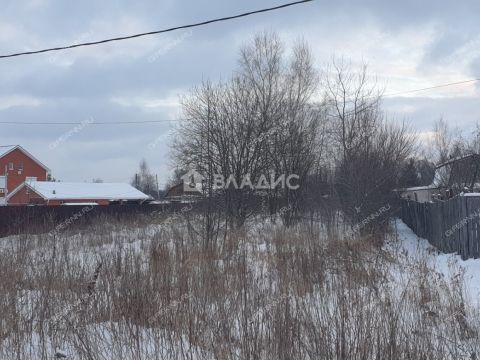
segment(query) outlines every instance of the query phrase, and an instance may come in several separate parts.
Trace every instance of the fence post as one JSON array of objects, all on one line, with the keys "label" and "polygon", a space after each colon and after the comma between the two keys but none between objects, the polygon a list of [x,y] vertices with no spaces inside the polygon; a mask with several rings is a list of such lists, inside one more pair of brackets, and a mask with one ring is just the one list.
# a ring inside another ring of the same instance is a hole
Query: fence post
[{"label": "fence post", "polygon": [[[470,233],[469,229],[470,225],[468,220],[464,228],[463,227],[461,232],[462,238],[462,253],[461,255],[463,260],[469,259],[470,255],[470,242],[469,233]],[[467,219],[469,213],[468,210],[469,197],[462,196],[462,201],[461,207],[462,211],[462,217],[463,219]]]}]

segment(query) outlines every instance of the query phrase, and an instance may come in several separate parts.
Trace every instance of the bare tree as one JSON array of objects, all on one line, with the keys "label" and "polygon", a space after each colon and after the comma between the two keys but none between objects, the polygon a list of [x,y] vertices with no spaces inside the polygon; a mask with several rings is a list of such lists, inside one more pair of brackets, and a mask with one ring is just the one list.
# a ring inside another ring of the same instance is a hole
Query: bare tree
[{"label": "bare tree", "polygon": [[134,175],[131,181],[132,186],[136,187],[139,190],[149,195],[155,195],[157,191],[155,176],[151,172],[147,163],[145,159],[142,159],[139,166],[139,172]]},{"label": "bare tree", "polygon": [[[234,179],[223,191],[227,216],[235,221],[235,226],[240,226],[255,210],[251,203],[259,196],[254,186],[238,188],[247,177],[252,186],[272,171],[277,175],[296,173],[304,179],[315,162],[315,146],[319,118],[317,110],[309,103],[317,85],[309,50],[305,43],[299,43],[294,47],[290,62],[285,59],[283,46],[276,34],[262,33],[241,50],[239,69],[230,82],[215,84],[207,82],[193,90],[190,95],[181,100],[188,121],[180,126],[176,144],[176,159],[183,166],[193,166],[208,176],[207,184],[211,184],[212,172],[222,175],[224,179]],[[297,201],[289,189],[264,189],[270,201],[270,212],[274,211],[276,203]]]},{"label": "bare tree", "polygon": [[443,163],[449,159],[452,148],[453,140],[453,135],[450,128],[448,127],[448,123],[441,117],[434,125],[434,140],[435,158],[437,163]]},{"label": "bare tree", "polygon": [[275,201],[280,194],[281,199],[280,203],[289,211],[282,211],[283,220],[288,226],[298,213],[300,205],[308,191],[307,180],[322,153],[319,129],[325,120],[324,115],[319,106],[312,104],[312,98],[318,87],[318,76],[313,64],[309,48],[305,42],[298,42],[293,49],[293,54],[284,80],[285,92],[282,103],[282,115],[275,118],[274,126],[275,130],[272,143],[269,147],[271,161],[276,173],[288,175],[298,175],[298,189],[287,187],[278,190],[273,188]]},{"label": "bare tree", "polygon": [[382,92],[379,88],[375,79],[370,80],[366,64],[358,71],[351,70],[351,66],[342,61],[334,61],[332,70],[325,80],[326,96],[326,102],[330,111],[332,144],[337,154],[335,160],[337,172],[335,181],[344,213],[354,222],[359,221],[384,206],[388,205],[391,192],[397,185],[401,167],[414,148],[415,136],[404,124],[397,125],[387,121],[382,113],[380,106]]},{"label": "bare tree", "polygon": [[[258,192],[253,187],[239,188],[247,176],[250,184],[256,184],[262,177],[271,173],[284,176],[296,175],[298,188],[272,187],[264,189],[262,199],[269,202],[267,212],[272,216],[281,211],[284,222],[288,225],[313,204],[321,205],[324,190],[331,193],[331,189],[319,190],[315,185],[333,177],[345,214],[355,221],[388,202],[391,190],[397,186],[401,168],[413,149],[414,135],[404,124],[394,125],[386,120],[380,108],[382,92],[375,81],[370,80],[366,66],[355,72],[343,61],[333,63],[333,68],[323,80],[325,99],[322,103],[315,102],[314,95],[318,92],[319,80],[307,45],[301,41],[297,42],[288,57],[277,34],[263,33],[241,49],[238,70],[230,81],[213,84],[207,81],[181,100],[187,120],[179,126],[175,144],[175,158],[179,167],[186,168],[194,167],[205,175],[205,191],[209,200],[212,194],[223,199],[223,210],[231,226],[242,226],[247,218],[258,210]],[[216,173],[231,181],[224,188],[214,189],[212,184]]]},{"label": "bare tree", "polygon": [[367,65],[365,63],[359,71],[352,70],[352,66],[343,59],[339,60],[333,59],[332,68],[327,71],[324,81],[326,104],[330,110],[329,116],[332,120],[331,133],[334,147],[338,149],[337,161],[344,162],[349,162],[351,157],[356,153],[359,148],[366,145],[369,139],[375,132],[381,120],[380,105],[382,92],[379,88],[375,79],[371,80],[369,78]]}]

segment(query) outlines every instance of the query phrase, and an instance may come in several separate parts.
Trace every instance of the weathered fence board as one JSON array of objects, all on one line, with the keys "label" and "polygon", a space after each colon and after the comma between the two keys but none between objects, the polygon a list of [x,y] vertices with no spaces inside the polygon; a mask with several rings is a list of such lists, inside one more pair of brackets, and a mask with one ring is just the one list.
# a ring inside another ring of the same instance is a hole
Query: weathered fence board
[{"label": "weathered fence board", "polygon": [[447,253],[457,252],[464,259],[480,257],[480,196],[458,196],[447,201],[438,201],[434,202],[420,203],[413,201],[403,200],[401,215],[403,222],[413,230],[417,236],[427,239],[431,244],[441,251]]}]

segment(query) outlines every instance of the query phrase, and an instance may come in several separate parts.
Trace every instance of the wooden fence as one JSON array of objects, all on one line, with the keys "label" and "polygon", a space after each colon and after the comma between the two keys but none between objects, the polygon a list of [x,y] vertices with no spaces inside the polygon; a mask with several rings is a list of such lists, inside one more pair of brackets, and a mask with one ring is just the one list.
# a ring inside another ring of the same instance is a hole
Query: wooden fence
[{"label": "wooden fence", "polygon": [[160,218],[174,212],[184,212],[184,208],[191,209],[198,209],[200,204],[191,204],[173,203],[169,204],[150,205],[148,204],[142,205],[136,204],[120,205],[98,206],[4,206],[0,207],[0,237],[17,234],[49,232],[56,229],[58,225],[63,223],[81,226],[92,222],[98,219],[109,219],[123,221],[133,221],[144,218],[149,221],[153,215]]},{"label": "wooden fence", "polygon": [[440,201],[421,203],[404,200],[402,202],[401,217],[404,223],[410,227],[415,233],[418,236],[426,239],[439,250],[445,253],[451,253],[456,252],[464,259],[480,257],[480,196],[458,196],[447,201]]}]

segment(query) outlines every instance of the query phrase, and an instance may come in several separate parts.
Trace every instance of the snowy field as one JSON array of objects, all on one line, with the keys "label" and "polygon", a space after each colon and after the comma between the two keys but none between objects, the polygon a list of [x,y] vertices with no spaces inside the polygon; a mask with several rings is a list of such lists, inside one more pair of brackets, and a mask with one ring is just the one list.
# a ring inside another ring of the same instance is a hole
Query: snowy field
[{"label": "snowy field", "polygon": [[419,239],[400,221],[393,222],[384,245],[370,239],[342,240],[328,238],[323,227],[303,224],[287,229],[280,225],[262,221],[249,224],[246,231],[221,234],[206,247],[195,221],[186,223],[176,219],[148,225],[105,223],[86,229],[72,230],[57,237],[24,235],[0,239],[0,314],[0,359],[48,359],[66,357],[70,359],[420,359],[473,359],[480,354],[479,329],[480,260],[462,261],[458,256],[439,254],[423,239]]},{"label": "snowy field", "polygon": [[447,278],[459,272],[463,275],[465,291],[472,306],[476,307],[480,307],[480,259],[471,259],[464,261],[459,255],[453,254],[444,254],[437,251],[426,239],[420,238],[414,234],[412,230],[399,219],[394,224],[397,235],[398,241],[391,241],[385,246],[385,250],[396,254],[400,254],[403,258],[402,262],[404,266],[413,262],[426,261],[429,267],[443,277]]}]

